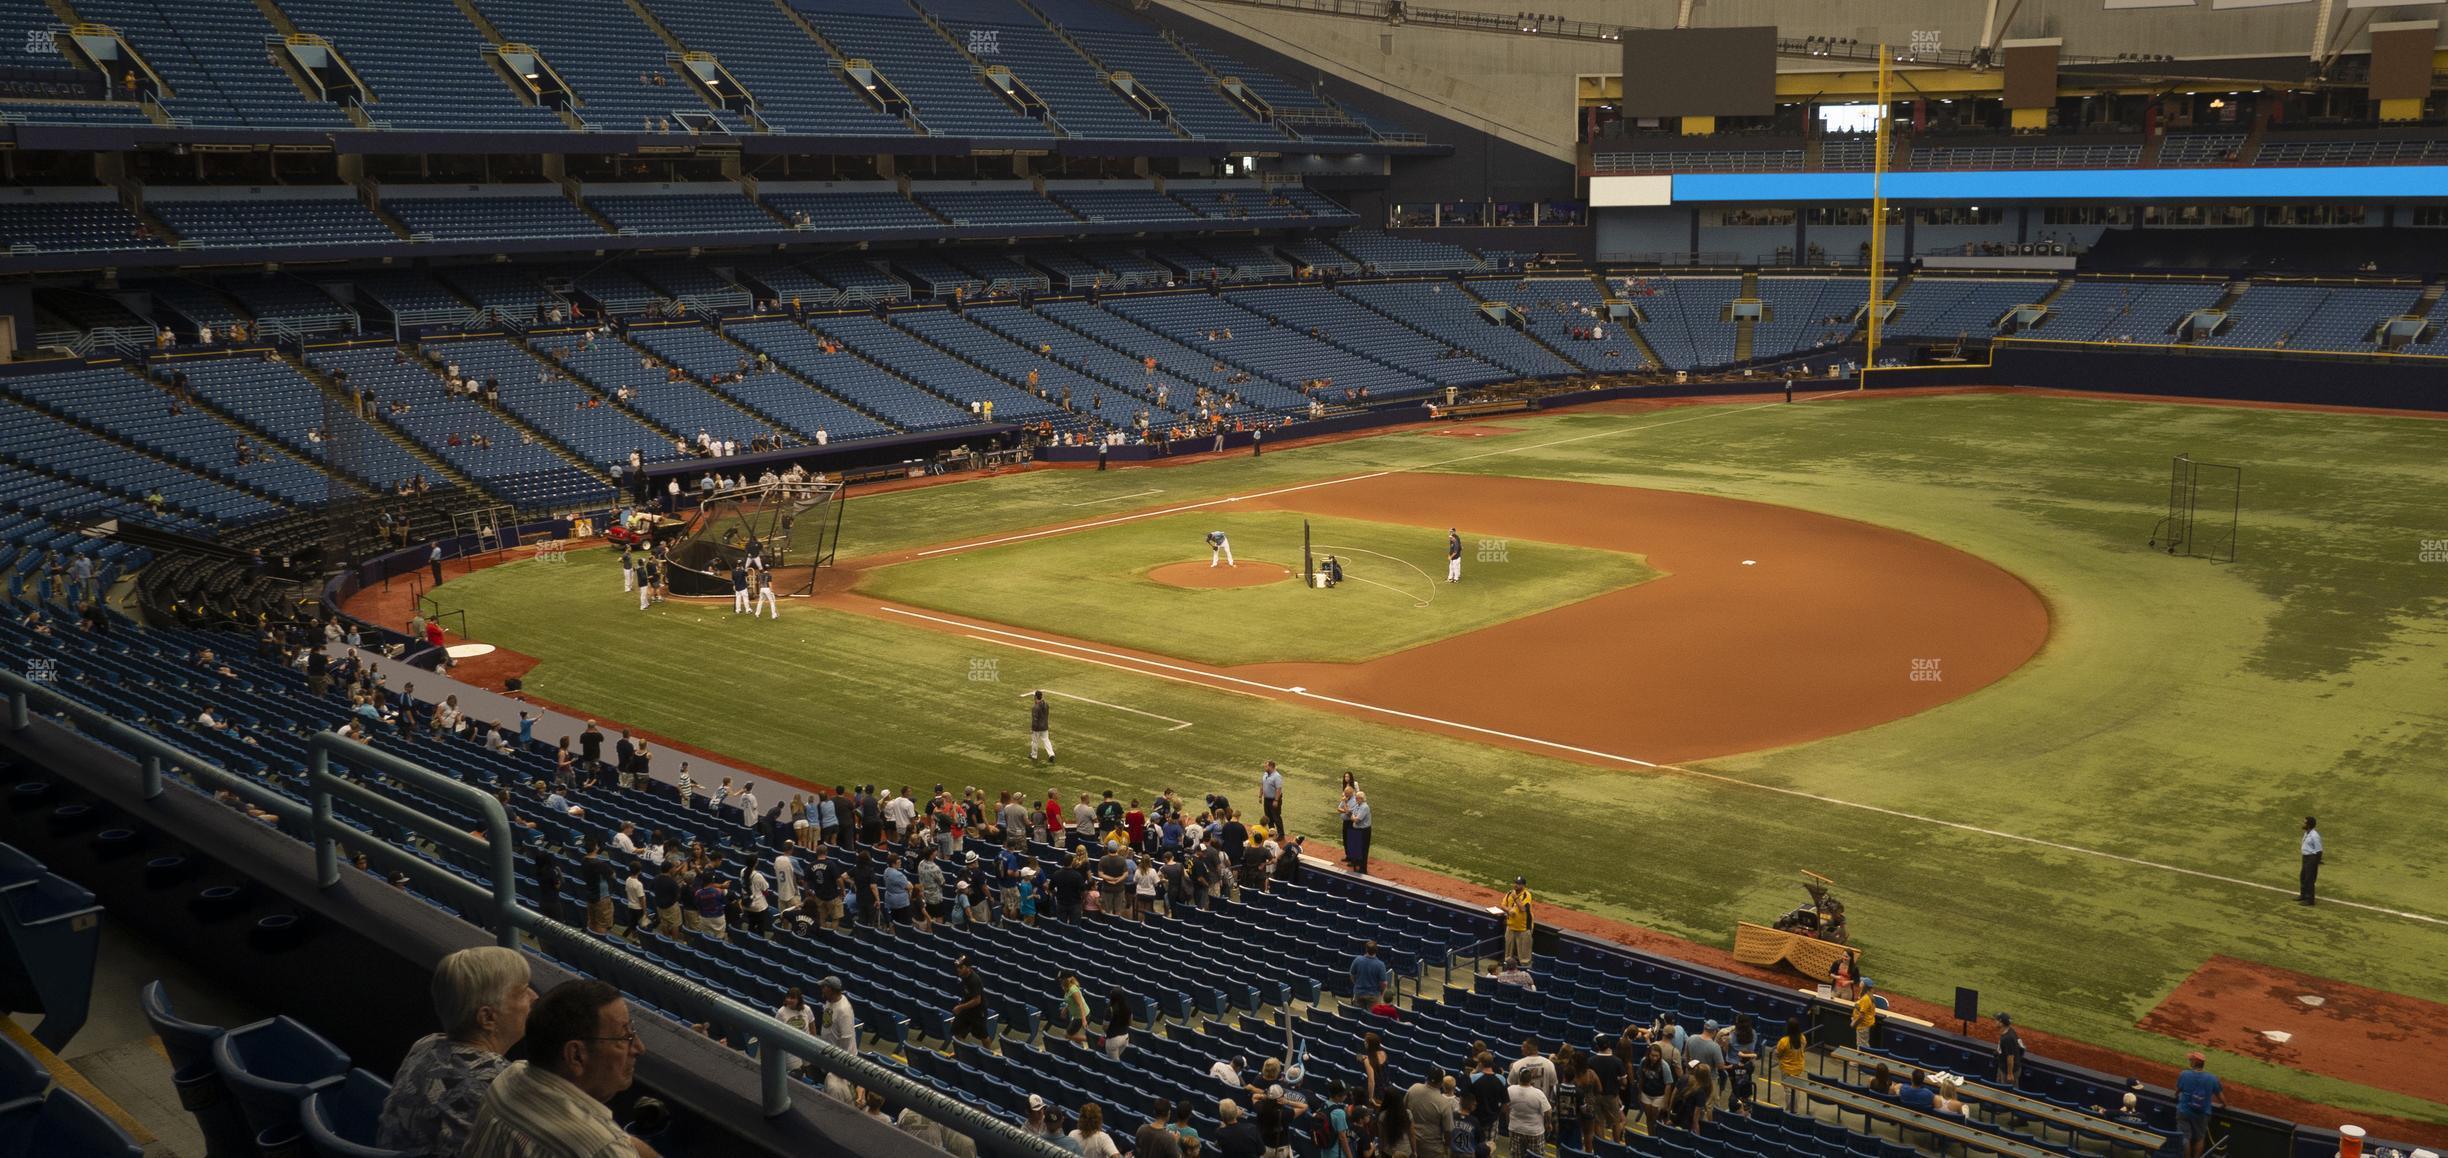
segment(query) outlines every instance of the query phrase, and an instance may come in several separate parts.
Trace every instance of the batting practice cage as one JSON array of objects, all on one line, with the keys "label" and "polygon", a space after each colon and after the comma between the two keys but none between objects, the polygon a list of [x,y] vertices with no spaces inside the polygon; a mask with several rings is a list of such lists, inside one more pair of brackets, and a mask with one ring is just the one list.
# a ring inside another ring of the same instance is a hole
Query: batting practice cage
[{"label": "batting practice cage", "polygon": [[815,569],[832,565],[840,534],[843,504],[840,483],[807,481],[749,485],[715,491],[687,517],[686,531],[670,543],[669,589],[676,595],[721,596],[732,592],[731,568],[748,558],[752,544],[775,575],[776,590],[804,594],[813,588]]},{"label": "batting practice cage", "polygon": [[2241,466],[2198,461],[2182,453],[2172,460],[2167,513],[2155,527],[2149,545],[2170,554],[2230,562],[2236,559],[2238,522],[2240,515]]}]

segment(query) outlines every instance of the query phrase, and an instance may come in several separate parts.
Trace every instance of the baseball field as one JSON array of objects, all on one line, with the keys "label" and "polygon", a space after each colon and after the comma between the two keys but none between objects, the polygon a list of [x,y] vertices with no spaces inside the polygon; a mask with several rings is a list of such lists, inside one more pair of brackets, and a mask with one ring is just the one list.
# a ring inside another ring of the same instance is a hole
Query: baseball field
[{"label": "baseball field", "polygon": [[[812,782],[1004,789],[1251,794],[1262,760],[1284,766],[1293,828],[1333,838],[1332,786],[1349,770],[1371,794],[1380,858],[1482,884],[1525,873],[1545,900],[1714,946],[1800,902],[1799,869],[1833,877],[1870,975],[1891,991],[1944,1003],[1963,984],[2031,1030],[2171,1064],[2200,1046],[2229,1080],[2375,1117],[2448,1122],[2435,1085],[2320,1061],[2317,1031],[2275,1051],[2238,1032],[2188,1036],[2156,1011],[2214,958],[2416,999],[2448,994],[2448,889],[2435,850],[2448,803],[2448,423],[2419,418],[1977,392],[1661,406],[1615,404],[1134,470],[1042,470],[850,499],[839,570],[771,622],[677,600],[641,614],[605,551],[495,567],[445,585],[477,637],[535,658],[530,692]],[[2168,459],[2178,453],[2245,466],[2236,562],[2170,558],[2143,545],[2166,504]],[[2294,905],[2297,830],[2314,812],[2330,849],[2318,908]],[[1040,687],[1054,696],[1058,769],[1028,765],[1023,698]],[[1256,580],[1208,585],[1205,533],[1221,529]],[[1299,584],[1304,522],[1314,551],[1344,560],[1348,581],[1330,592]],[[1463,581],[1444,582],[1448,527],[1464,541]]]}]

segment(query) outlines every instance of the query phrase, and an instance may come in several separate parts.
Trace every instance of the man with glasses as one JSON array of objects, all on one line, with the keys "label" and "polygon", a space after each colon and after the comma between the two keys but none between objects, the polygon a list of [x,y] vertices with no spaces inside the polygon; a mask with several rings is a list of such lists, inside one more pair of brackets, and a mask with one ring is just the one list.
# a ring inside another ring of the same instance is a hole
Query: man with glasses
[{"label": "man with glasses", "polygon": [[606,1102],[631,1086],[644,1045],[633,1028],[630,1009],[615,986],[598,980],[573,980],[556,987],[537,1002],[527,1020],[528,1060],[511,1065],[491,1084],[462,1155],[478,1158],[655,1158],[655,1152],[643,1141],[629,1137],[614,1120]]}]

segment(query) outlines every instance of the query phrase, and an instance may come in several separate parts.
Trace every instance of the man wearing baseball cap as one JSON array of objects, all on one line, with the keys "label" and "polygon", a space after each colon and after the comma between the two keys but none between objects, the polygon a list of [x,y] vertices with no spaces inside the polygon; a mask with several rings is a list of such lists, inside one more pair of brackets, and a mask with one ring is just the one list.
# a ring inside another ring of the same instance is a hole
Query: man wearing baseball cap
[{"label": "man wearing baseball cap", "polygon": [[1512,889],[1505,897],[1502,905],[1505,919],[1504,956],[1528,969],[1532,962],[1534,920],[1532,910],[1532,896],[1526,885],[1526,878],[1517,876]]},{"label": "man wearing baseball cap", "polygon": [[1877,1006],[1874,994],[1875,983],[1865,976],[1859,983],[1859,995],[1855,1001],[1850,1023],[1856,1035],[1856,1048],[1866,1051],[1872,1049],[1872,1039],[1877,1020]]},{"label": "man wearing baseball cap", "polygon": [[2176,1084],[2176,1107],[2179,1131],[2184,1143],[2184,1158],[2201,1158],[2209,1146],[2211,1117],[2214,1108],[2223,1107],[2223,1082],[2206,1070],[2206,1058],[2201,1052],[2193,1052],[2188,1055],[2188,1068],[2180,1072]]}]

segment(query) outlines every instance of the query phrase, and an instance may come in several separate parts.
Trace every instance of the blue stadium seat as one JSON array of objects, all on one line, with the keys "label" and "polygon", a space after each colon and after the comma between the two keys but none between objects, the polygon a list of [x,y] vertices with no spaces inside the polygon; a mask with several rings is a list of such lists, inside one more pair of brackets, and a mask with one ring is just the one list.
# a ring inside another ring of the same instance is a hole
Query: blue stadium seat
[{"label": "blue stadium seat", "polygon": [[259,1147],[268,1151],[293,1144],[300,1135],[300,1102],[306,1095],[341,1084],[350,1067],[348,1055],[302,1024],[283,1016],[228,1030],[213,1044],[214,1067],[233,1095]]},{"label": "blue stadium seat", "polygon": [[389,1083],[377,1075],[361,1068],[350,1070],[340,1084],[320,1086],[306,1095],[299,1111],[307,1150],[318,1158],[403,1158],[408,1152],[375,1146],[382,1107],[390,1091]]},{"label": "blue stadium seat", "polygon": [[65,1088],[54,1088],[49,1095],[33,1106],[5,1113],[0,1119],[0,1158],[141,1158],[144,1150],[127,1132],[91,1104]]}]

